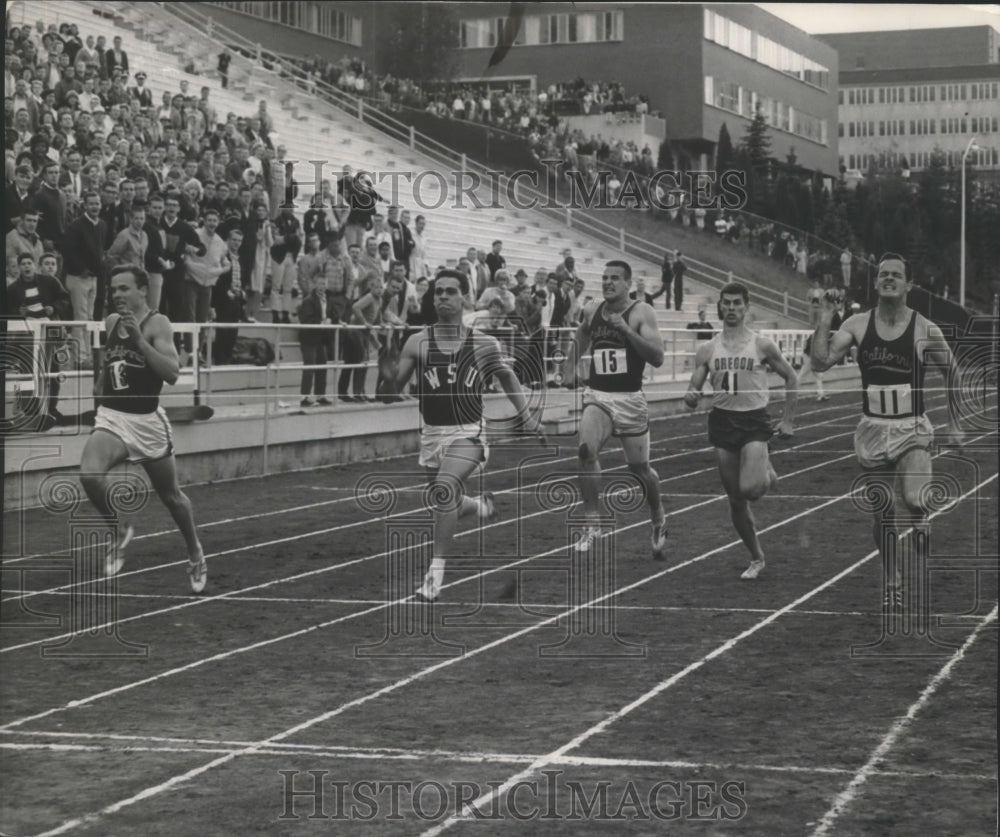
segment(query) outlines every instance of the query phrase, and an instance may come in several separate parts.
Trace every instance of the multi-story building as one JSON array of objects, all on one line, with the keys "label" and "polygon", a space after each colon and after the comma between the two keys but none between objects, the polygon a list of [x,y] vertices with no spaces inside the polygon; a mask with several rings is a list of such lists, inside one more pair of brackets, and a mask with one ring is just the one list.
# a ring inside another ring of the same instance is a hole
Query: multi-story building
[{"label": "multi-story building", "polygon": [[[695,158],[709,163],[723,123],[737,142],[760,106],[772,130],[772,153],[782,159],[793,150],[800,166],[831,175],[837,171],[836,102],[837,54],[832,48],[788,23],[753,5],[608,3],[596,4],[543,3],[527,5],[513,47],[494,72],[515,78],[529,78],[538,88],[578,78],[622,82],[628,93],[648,96],[650,109],[663,114],[668,139],[687,148]],[[510,8],[508,3],[458,4],[460,22],[459,75],[470,80],[483,77]]]},{"label": "multi-story building", "polygon": [[[627,94],[648,96],[650,110],[663,114],[667,138],[687,151],[695,161],[708,166],[723,123],[736,143],[760,106],[772,129],[772,153],[782,159],[794,151],[799,166],[833,176],[838,169],[836,80],[838,69],[836,49],[753,5],[641,3],[522,3],[513,45],[495,68],[488,64],[503,35],[512,6],[506,2],[452,4],[458,23],[455,46],[459,79],[471,82],[489,81],[492,86],[539,90],[580,78],[590,82],[615,81],[623,84]],[[321,33],[334,40],[322,55],[333,60],[345,55],[361,57],[378,74],[386,62],[378,41],[400,3],[321,3],[305,0],[298,2],[226,2],[206,5],[227,25],[238,27],[282,52],[319,52],[310,33]],[[419,22],[421,3],[407,3],[404,8]],[[252,17],[268,17],[266,30]]]},{"label": "multi-story building", "polygon": [[848,169],[921,169],[927,166],[934,151],[942,152],[948,165],[957,167],[972,137],[977,141],[967,160],[969,166],[988,171],[1000,170],[1000,33],[988,26],[958,28],[834,34],[818,36],[840,51],[838,139],[841,165]]}]

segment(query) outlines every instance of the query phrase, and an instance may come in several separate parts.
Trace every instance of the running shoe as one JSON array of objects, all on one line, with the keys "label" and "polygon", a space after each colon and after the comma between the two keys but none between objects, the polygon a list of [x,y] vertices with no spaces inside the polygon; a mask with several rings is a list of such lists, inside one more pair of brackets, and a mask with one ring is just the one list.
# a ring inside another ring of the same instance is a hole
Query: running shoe
[{"label": "running shoe", "polygon": [[757,578],[765,566],[765,561],[762,559],[754,559],[746,570],[741,575],[741,579],[748,580],[752,580]]},{"label": "running shoe", "polygon": [[493,492],[485,492],[481,495],[482,507],[480,517],[490,523],[496,522],[500,517],[499,511],[496,507],[495,498]]},{"label": "running shoe", "polygon": [[414,596],[417,601],[425,603],[432,603],[436,601],[441,591],[428,579],[415,591]]},{"label": "running shoe", "polygon": [[651,539],[653,559],[657,561],[666,561],[666,557],[668,530],[667,526],[664,521],[655,529]]},{"label": "running shoe", "polygon": [[189,577],[191,588],[194,593],[200,593],[204,591],[207,581],[207,563],[203,553],[201,554],[197,561],[188,560],[187,572]]},{"label": "running shoe", "polygon": [[601,533],[599,527],[595,526],[588,526],[575,545],[576,552],[581,553],[589,552],[593,543],[600,537]]},{"label": "running shoe", "polygon": [[112,577],[118,574],[122,568],[125,560],[125,550],[133,538],[135,533],[133,526],[129,523],[121,534],[116,544],[106,557],[106,564],[105,566],[106,576]]}]

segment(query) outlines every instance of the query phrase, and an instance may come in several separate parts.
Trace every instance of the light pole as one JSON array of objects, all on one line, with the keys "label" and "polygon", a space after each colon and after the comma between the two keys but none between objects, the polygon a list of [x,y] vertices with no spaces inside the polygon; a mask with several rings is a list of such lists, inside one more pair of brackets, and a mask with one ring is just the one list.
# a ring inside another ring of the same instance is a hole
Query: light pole
[{"label": "light pole", "polygon": [[968,155],[973,148],[978,149],[975,143],[975,136],[973,136],[967,145],[961,159],[961,199],[960,268],[959,304],[964,307],[965,303],[965,264],[966,234],[966,162]]}]

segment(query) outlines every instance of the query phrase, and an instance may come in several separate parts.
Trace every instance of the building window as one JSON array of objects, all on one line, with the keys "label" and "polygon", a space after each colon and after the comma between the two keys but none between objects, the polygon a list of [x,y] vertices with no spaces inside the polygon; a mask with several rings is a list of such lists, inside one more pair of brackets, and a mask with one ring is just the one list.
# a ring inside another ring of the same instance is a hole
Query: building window
[{"label": "building window", "polygon": [[704,38],[727,48],[778,71],[792,76],[808,84],[824,89],[829,89],[829,69],[788,48],[781,45],[709,9],[705,9],[703,17],[703,28]]},{"label": "building window", "polygon": [[323,36],[327,38],[358,46],[362,46],[362,22],[360,17],[350,15],[344,12],[329,8],[328,4],[311,2],[252,2],[245,0],[234,1],[218,0],[217,5],[258,18]]},{"label": "building window", "polygon": [[[528,15],[523,20],[514,42],[515,46],[619,41],[623,39],[623,11],[543,15]],[[490,47],[497,44],[505,23],[505,18],[467,19],[461,23],[460,47],[465,48]],[[466,30],[476,33],[467,37]]]}]

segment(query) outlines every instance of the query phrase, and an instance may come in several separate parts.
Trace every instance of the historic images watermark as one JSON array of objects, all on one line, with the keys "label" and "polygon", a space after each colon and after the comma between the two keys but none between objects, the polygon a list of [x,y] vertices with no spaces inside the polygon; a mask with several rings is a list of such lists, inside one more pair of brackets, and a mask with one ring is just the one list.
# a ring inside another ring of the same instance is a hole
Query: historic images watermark
[{"label": "historic images watermark", "polygon": [[333,771],[322,769],[280,771],[282,807],[279,820],[400,821],[411,818],[432,822],[451,816],[480,820],[625,822],[632,821],[738,821],[747,814],[746,783],[738,780],[723,781],[658,779],[654,781],[607,779],[583,781],[566,779],[561,769],[541,770],[539,778],[525,779],[509,784],[509,780],[461,781],[363,779],[350,781],[339,779]]},{"label": "historic images watermark", "polygon": [[[382,635],[355,648],[356,656],[454,657],[466,653],[465,641],[471,631],[500,629],[511,631],[544,626],[546,630],[534,648],[538,656],[569,658],[645,657],[645,646],[624,640],[618,632],[616,515],[630,514],[645,508],[645,493],[639,480],[631,474],[612,472],[601,476],[603,510],[598,524],[602,534],[586,552],[573,548],[593,521],[585,518],[578,496],[576,471],[555,470],[561,448],[525,440],[519,448],[516,487],[503,493],[504,534],[492,534],[471,515],[459,524],[478,530],[463,535],[461,555],[447,558],[444,593],[438,603],[419,602],[413,595],[431,561],[437,522],[436,510],[459,507],[462,501],[448,484],[426,483],[426,475],[417,470],[366,475],[355,486],[355,500],[364,515],[385,518],[384,569],[385,618]],[[527,532],[522,523],[540,514],[555,522],[543,543]],[[563,591],[557,608],[531,604],[536,590]],[[467,484],[468,495],[480,496],[485,488],[481,470]]]},{"label": "historic images watermark", "polygon": [[[509,172],[490,170],[363,171],[347,175],[347,185],[324,190],[324,182],[331,184],[338,179],[336,169],[326,160],[284,161],[293,168],[291,174],[307,172],[312,183],[315,194],[322,195],[333,208],[372,210],[381,199],[395,206],[405,192],[406,204],[424,210],[435,210],[441,207],[506,210],[622,209],[626,208],[668,210],[684,208],[695,210],[739,210],[748,203],[746,173],[740,170],[657,170],[647,177],[630,170],[624,172],[622,180],[612,187],[615,177],[607,170],[591,173],[569,168],[561,159],[544,159],[539,161],[543,170],[525,169]],[[568,193],[560,200],[553,186],[561,178]]]},{"label": "historic images watermark", "polygon": [[[38,645],[42,658],[84,659],[107,658],[145,659],[149,653],[148,645],[125,638],[120,625],[120,599],[117,575],[107,576],[106,561],[120,539],[119,525],[99,516],[85,500],[78,473],[57,472],[44,477],[38,485],[36,501],[45,522],[38,520],[39,511],[22,508],[17,526],[17,555],[7,555],[2,569],[4,590],[17,592],[3,612],[2,629],[9,633],[19,629],[36,633],[40,630],[53,635],[51,640]],[[126,472],[106,479],[106,501],[116,516],[138,514],[148,504],[149,488],[139,474]],[[29,528],[67,532],[67,549],[28,557],[32,532]]]}]

